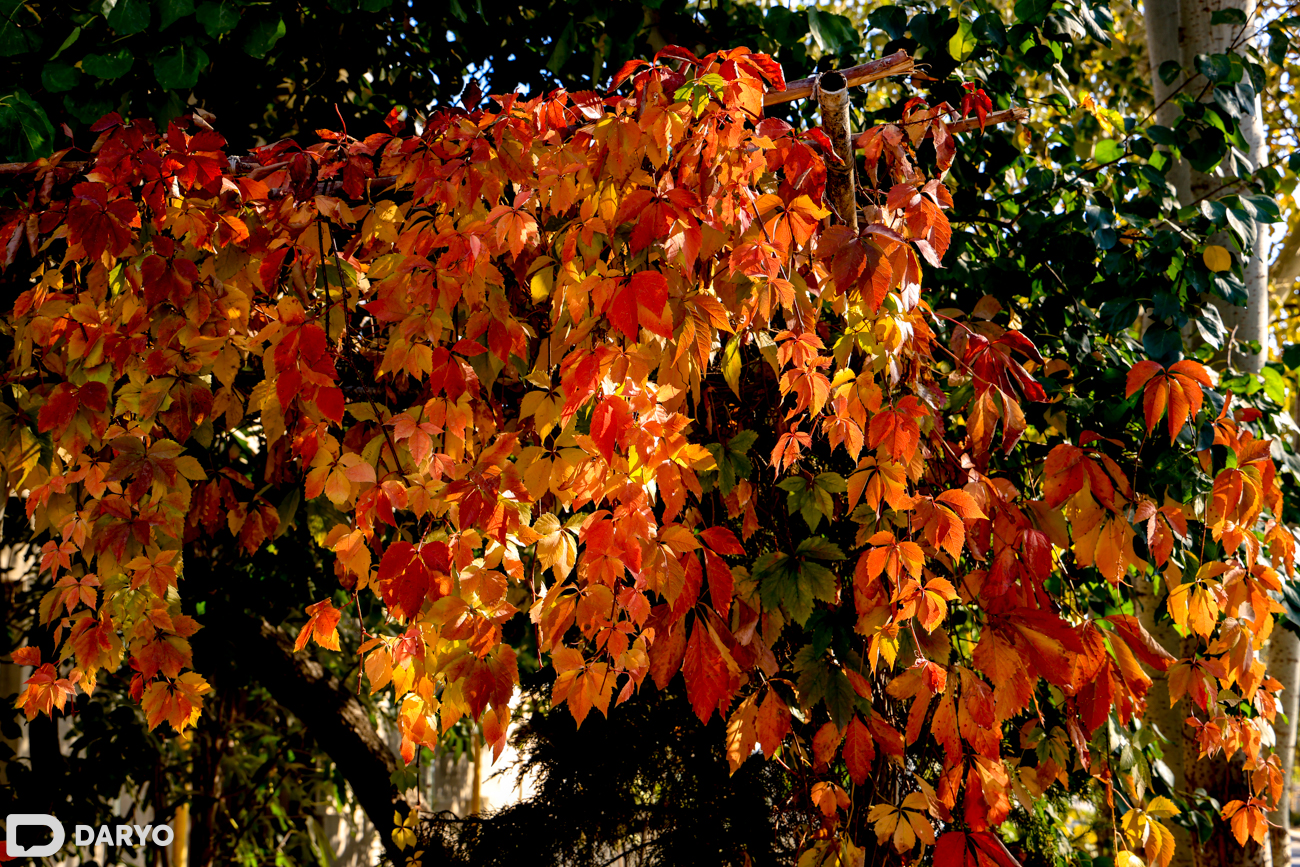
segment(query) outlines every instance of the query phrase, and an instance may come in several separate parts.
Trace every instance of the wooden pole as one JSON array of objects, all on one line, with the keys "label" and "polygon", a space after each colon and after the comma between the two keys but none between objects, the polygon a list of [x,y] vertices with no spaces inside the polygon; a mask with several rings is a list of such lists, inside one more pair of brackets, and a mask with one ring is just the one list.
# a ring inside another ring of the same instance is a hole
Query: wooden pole
[{"label": "wooden pole", "polygon": [[855,153],[850,135],[850,114],[849,83],[844,74],[838,71],[829,71],[817,77],[814,90],[819,106],[823,130],[831,141],[836,155],[841,160],[837,163],[827,162],[826,200],[839,223],[857,231],[856,185],[854,173]]},{"label": "wooden pole", "polygon": [[[838,71],[843,76],[847,87],[857,86],[897,75],[909,74],[914,68],[914,61],[906,52],[901,50],[884,58]],[[784,90],[764,94],[764,105],[767,106],[789,102],[813,96],[818,77],[815,76],[788,82]]]}]

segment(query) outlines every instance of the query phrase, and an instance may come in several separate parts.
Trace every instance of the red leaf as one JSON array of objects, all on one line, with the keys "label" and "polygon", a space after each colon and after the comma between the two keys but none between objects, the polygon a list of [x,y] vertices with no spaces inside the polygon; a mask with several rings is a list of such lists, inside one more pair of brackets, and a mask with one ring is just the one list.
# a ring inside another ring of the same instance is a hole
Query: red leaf
[{"label": "red leaf", "polygon": [[44,433],[55,428],[62,428],[69,424],[78,411],[80,403],[76,389],[68,383],[61,383],[42,405],[38,417],[38,432]]},{"label": "red leaf", "polygon": [[1116,631],[1138,658],[1159,671],[1166,671],[1177,659],[1155,640],[1138,619],[1130,615],[1112,615],[1104,618],[1116,627]]},{"label": "red leaf", "polygon": [[843,753],[851,778],[856,785],[864,785],[870,773],[871,766],[875,759],[875,748],[868,728],[855,713],[846,731],[843,749]]},{"label": "red leaf", "polygon": [[934,858],[934,867],[1021,867],[1020,862],[1008,851],[999,838],[987,831],[980,831],[967,834],[956,831],[951,831],[940,836],[936,843]]},{"label": "red leaf", "polygon": [[702,620],[696,619],[688,641],[682,666],[689,700],[701,722],[707,723],[716,709],[725,717],[725,709],[734,693],[730,687],[731,677],[721,649],[708,633],[708,628]]},{"label": "red leaf", "polygon": [[263,259],[258,269],[258,275],[264,289],[271,292],[278,286],[281,270],[286,257],[292,250],[288,247],[283,247],[268,254]]},{"label": "red leaf", "polygon": [[732,573],[728,565],[711,550],[705,548],[704,553],[709,585],[710,596],[715,610],[725,618],[728,614],[730,609],[734,584]]},{"label": "red leaf", "polygon": [[673,677],[681,667],[687,647],[686,626],[684,622],[679,621],[657,630],[655,641],[650,648],[650,673],[657,687],[662,690],[666,689]]},{"label": "red leaf", "polygon": [[601,455],[607,463],[612,462],[615,448],[633,426],[632,412],[623,398],[617,395],[607,395],[596,405],[591,420],[590,433]]},{"label": "red leaf", "polygon": [[770,759],[782,742],[792,729],[790,710],[773,689],[769,689],[768,693],[758,710],[755,722],[756,733],[765,757]]},{"label": "red leaf", "polygon": [[680,620],[697,602],[703,585],[704,575],[699,559],[694,553],[686,553],[682,559],[685,575],[683,586],[676,598],[671,600],[671,620]]},{"label": "red leaf", "polygon": [[876,414],[871,421],[868,434],[868,447],[875,449],[881,449],[887,458],[905,464],[911,460],[919,444],[920,431],[917,421],[906,413],[894,410],[888,410]]},{"label": "red leaf", "polygon": [[324,387],[318,389],[315,400],[316,405],[323,416],[336,424],[341,424],[343,419],[344,405],[344,395],[341,389],[337,387]]},{"label": "red leaf", "polygon": [[744,548],[731,530],[721,527],[709,527],[700,532],[701,539],[708,547],[719,555],[738,556],[745,554]]},{"label": "red leaf", "polygon": [[393,107],[383,121],[393,135],[397,136],[401,134],[405,126],[405,122],[402,116],[404,111],[399,107]]},{"label": "red leaf", "polygon": [[1157,373],[1162,372],[1162,366],[1156,361],[1146,360],[1135,364],[1128,372],[1126,379],[1126,397],[1130,397],[1143,386]]},{"label": "red leaf", "polygon": [[610,86],[611,91],[616,89],[630,76],[639,68],[650,65],[648,61],[641,59],[634,59],[626,62],[614,76]]},{"label": "red leaf", "polygon": [[610,322],[630,340],[637,341],[641,325],[664,338],[672,338],[672,322],[664,318],[668,295],[667,281],[663,274],[655,271],[642,271],[635,274],[614,291],[605,313]]}]

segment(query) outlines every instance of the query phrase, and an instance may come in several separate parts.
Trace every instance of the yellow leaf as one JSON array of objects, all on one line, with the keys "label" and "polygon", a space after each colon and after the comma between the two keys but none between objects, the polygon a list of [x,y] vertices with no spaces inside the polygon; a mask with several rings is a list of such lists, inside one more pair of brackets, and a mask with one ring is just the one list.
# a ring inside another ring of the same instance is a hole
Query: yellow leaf
[{"label": "yellow leaf", "polygon": [[554,282],[554,272],[552,268],[546,267],[536,272],[532,277],[530,283],[530,296],[534,303],[539,303],[550,297]]},{"label": "yellow leaf", "polygon": [[1206,266],[1211,272],[1222,272],[1230,270],[1232,266],[1232,256],[1226,248],[1218,245],[1208,245],[1203,252],[1203,259]]},{"label": "yellow leaf", "polygon": [[724,348],[722,367],[722,371],[726,382],[736,396],[740,397],[740,381],[741,365],[739,335],[734,335]]},{"label": "yellow leaf", "polygon": [[1130,851],[1122,851],[1117,854],[1115,861],[1117,867],[1147,867],[1142,859],[1134,853]]},{"label": "yellow leaf", "polygon": [[1152,800],[1147,809],[1147,813],[1165,818],[1179,815],[1180,811],[1174,803],[1166,797],[1160,796]]}]

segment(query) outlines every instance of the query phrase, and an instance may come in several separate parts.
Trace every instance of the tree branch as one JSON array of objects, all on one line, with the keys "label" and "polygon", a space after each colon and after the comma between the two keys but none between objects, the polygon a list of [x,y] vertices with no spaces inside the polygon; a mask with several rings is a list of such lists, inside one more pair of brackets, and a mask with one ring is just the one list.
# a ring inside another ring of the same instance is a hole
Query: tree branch
[{"label": "tree branch", "polygon": [[243,678],[252,670],[277,701],[302,720],[321,747],[341,771],[376,830],[389,856],[398,864],[406,858],[392,841],[393,814],[403,804],[410,805],[391,781],[391,775],[402,766],[376,730],[365,707],[344,688],[343,684],[310,655],[293,652],[294,643],[288,634],[261,617],[240,611],[225,611],[219,621],[221,625],[195,635],[196,648],[210,652],[211,663],[223,658],[238,665]]}]

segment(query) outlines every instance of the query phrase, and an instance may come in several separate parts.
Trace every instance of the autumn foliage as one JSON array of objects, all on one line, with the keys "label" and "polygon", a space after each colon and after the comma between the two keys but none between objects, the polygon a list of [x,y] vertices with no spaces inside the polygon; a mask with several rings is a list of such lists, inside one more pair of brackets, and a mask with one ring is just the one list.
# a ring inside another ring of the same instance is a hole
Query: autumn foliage
[{"label": "autumn foliage", "polygon": [[[381,599],[388,621],[357,648],[370,691],[394,691],[406,761],[465,716],[497,752],[504,746],[521,651],[541,654],[555,670],[552,698],[581,720],[680,676],[698,717],[723,716],[731,765],[778,756],[804,784],[808,851],[860,864],[865,846],[885,846],[911,858],[930,846],[943,867],[1013,865],[996,831],[1013,806],[1090,774],[1115,807],[1130,847],[1151,863],[1168,863],[1168,799],[1148,799],[1089,745],[1100,726],[1142,716],[1153,671],[1167,672],[1173,697],[1190,696],[1203,755],[1244,750],[1251,797],[1224,808],[1240,839],[1263,836],[1262,815],[1281,785],[1276,761],[1261,745],[1278,692],[1257,656],[1280,608],[1270,595],[1294,557],[1268,446],[1225,401],[1208,442],[1195,433],[1215,374],[1196,360],[1136,365],[1126,389],[1140,395],[1146,429],[1086,432],[1072,439],[1043,419],[1070,369],[982,310],[930,309],[923,269],[941,267],[952,237],[945,175],[958,148],[951,107],[908,103],[902,120],[861,134],[862,231],[831,224],[824,202],[829,140],[763,115],[763,93],[785,87],[779,66],[743,48],[699,58],[668,48],[653,62],[628,64],[609,95],[559,92],[435,114],[418,134],[325,132],[307,149],[287,140],[231,161],[213,130],[104,117],[88,163],[65,151],[26,168],[0,219],[5,281],[19,289],[3,320],[10,353],[0,431],[7,485],[45,539],[40,567],[56,582],[40,609],[60,648],[53,658],[27,647],[15,658],[37,669],[19,700],[30,719],[94,688],[100,672],[128,664],[149,723],[185,731],[202,711],[208,684],[193,669],[188,639],[201,624],[182,612],[184,562],[220,536],[250,555],[308,513],[344,593],[308,600],[297,644],[340,649],[338,622],[364,593]],[[1164,434],[1214,480],[1212,494],[1188,502],[1139,492],[1141,441]],[[1196,649],[1161,648],[1143,625],[1139,584],[1169,588],[1165,610]],[[243,448],[266,455],[262,478],[233,471],[226,456]],[[531,624],[526,648],[503,642],[503,626],[518,616]],[[966,99],[982,127],[990,102],[982,90]]]}]

